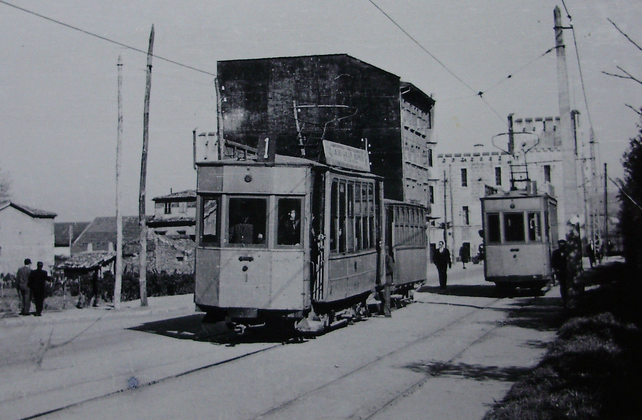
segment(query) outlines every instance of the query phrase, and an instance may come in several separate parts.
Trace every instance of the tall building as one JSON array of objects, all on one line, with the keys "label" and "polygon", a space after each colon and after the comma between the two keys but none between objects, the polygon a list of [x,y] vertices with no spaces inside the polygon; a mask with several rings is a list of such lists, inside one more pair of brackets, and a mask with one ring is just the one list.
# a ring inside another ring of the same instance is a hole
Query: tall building
[{"label": "tall building", "polygon": [[260,139],[275,142],[276,153],[319,160],[323,151],[322,140],[370,150],[371,172],[386,177],[385,194],[387,198],[430,206],[429,196],[435,185],[433,170],[433,146],[434,100],[410,83],[403,82],[395,75],[345,54],[323,55],[224,61],[218,62],[217,72],[220,97],[219,133],[227,145],[239,145],[258,149]]}]

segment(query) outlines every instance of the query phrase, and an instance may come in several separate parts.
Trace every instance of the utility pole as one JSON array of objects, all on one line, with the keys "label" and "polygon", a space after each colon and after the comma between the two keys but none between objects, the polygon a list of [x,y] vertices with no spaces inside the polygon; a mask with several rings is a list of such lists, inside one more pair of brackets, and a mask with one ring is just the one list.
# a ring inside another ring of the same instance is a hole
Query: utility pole
[{"label": "utility pole", "polygon": [[122,194],[120,182],[120,175],[122,160],[122,139],[123,125],[122,102],[121,89],[122,91],[122,59],[119,55],[117,64],[118,74],[118,92],[117,96],[118,110],[117,142],[116,155],[116,228],[117,232],[116,251],[116,260],[114,298],[114,307],[116,310],[120,309],[121,292],[122,284],[123,263],[122,254],[123,237],[122,230],[122,214],[121,210],[122,198]]},{"label": "utility pole", "polygon": [[602,237],[602,246],[605,246],[605,250],[608,251],[609,230],[608,227],[608,201],[607,184],[608,176],[607,167],[607,163],[604,163],[604,230],[605,234],[603,239]]},{"label": "utility pole", "polygon": [[225,151],[225,145],[223,125],[222,108],[222,95],[217,77],[215,80],[215,86],[217,97],[217,122],[218,160],[223,160]]},{"label": "utility pole", "polygon": [[148,306],[146,286],[147,258],[147,232],[145,202],[146,196],[146,182],[147,162],[148,144],[149,108],[151,85],[154,32],[154,26],[152,25],[151,29],[147,59],[146,92],[145,91],[143,129],[143,143],[141,163],[140,189],[139,198],[139,215],[140,237],[140,258],[139,279],[141,306]]},{"label": "utility pole", "polygon": [[447,187],[448,181],[446,177],[446,172],[444,169],[443,174],[443,192],[444,200],[443,198],[444,206],[444,230],[443,237],[444,243],[447,247],[447,234],[448,230],[447,209]]},{"label": "utility pole", "polygon": [[554,21],[555,37],[557,57],[557,71],[560,117],[560,129],[562,145],[562,164],[563,180],[564,212],[561,222],[566,234],[569,230],[569,221],[578,216],[578,202],[577,185],[576,162],[576,154],[572,128],[568,80],[565,47],[563,39],[563,29],[570,29],[562,26],[560,9],[556,6],[554,10]]}]

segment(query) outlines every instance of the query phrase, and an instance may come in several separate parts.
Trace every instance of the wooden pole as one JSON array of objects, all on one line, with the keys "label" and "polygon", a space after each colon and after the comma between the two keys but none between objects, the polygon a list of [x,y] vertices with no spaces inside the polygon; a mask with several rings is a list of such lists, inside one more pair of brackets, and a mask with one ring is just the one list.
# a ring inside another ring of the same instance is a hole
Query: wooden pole
[{"label": "wooden pole", "polygon": [[141,306],[147,306],[146,276],[147,272],[147,234],[145,202],[146,196],[146,181],[147,163],[148,143],[149,109],[151,85],[154,32],[154,27],[152,24],[149,42],[149,47],[147,57],[147,67],[146,88],[144,105],[143,134],[143,142],[141,164],[139,203],[140,248],[140,258],[139,279]]},{"label": "wooden pole", "polygon": [[117,234],[116,249],[115,272],[114,303],[114,307],[116,310],[120,309],[123,267],[122,252],[123,239],[122,228],[121,196],[122,194],[120,182],[120,175],[122,160],[122,139],[123,125],[122,102],[121,92],[122,88],[122,59],[119,55],[117,64],[118,74],[118,93],[117,97],[118,107],[118,120],[117,137],[116,160],[116,226]]}]

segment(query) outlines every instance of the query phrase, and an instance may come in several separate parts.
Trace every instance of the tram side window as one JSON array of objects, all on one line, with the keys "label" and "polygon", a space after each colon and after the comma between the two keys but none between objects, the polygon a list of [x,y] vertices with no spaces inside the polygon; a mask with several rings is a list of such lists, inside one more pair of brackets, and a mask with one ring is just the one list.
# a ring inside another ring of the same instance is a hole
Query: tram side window
[{"label": "tram side window", "polygon": [[504,213],[504,240],[507,242],[524,242],[525,238],[524,213]]},{"label": "tram side window", "polygon": [[266,243],[267,206],[267,199],[258,198],[229,198],[229,224],[228,228],[229,234],[229,243],[232,245],[247,245],[251,244],[258,245],[262,245]]},{"label": "tram side window", "polygon": [[542,236],[540,220],[540,212],[529,212],[528,215],[528,223],[529,241],[538,241],[538,242],[542,240]]},{"label": "tram side window", "polygon": [[488,244],[498,244],[501,242],[500,227],[500,217],[498,213],[487,214],[487,226]]},{"label": "tram side window", "polygon": [[278,200],[278,220],[277,245],[299,245],[301,242],[301,201],[298,199],[283,198]]},{"label": "tram side window", "polygon": [[215,245],[219,243],[218,231],[219,209],[219,197],[213,198],[203,198],[202,205],[202,230],[200,238],[200,245]]}]

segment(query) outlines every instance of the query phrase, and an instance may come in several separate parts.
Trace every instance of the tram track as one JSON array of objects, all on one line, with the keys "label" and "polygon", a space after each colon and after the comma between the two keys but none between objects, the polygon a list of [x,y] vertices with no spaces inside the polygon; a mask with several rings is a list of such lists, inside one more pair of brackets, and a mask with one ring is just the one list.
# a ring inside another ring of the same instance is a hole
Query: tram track
[{"label": "tram track", "polygon": [[[280,418],[279,414],[306,398],[338,384],[361,372],[374,367],[386,360],[414,346],[424,342],[429,339],[436,337],[482,311],[492,309],[494,305],[502,300],[502,298],[497,298],[483,306],[469,305],[453,305],[451,306],[470,307],[474,309],[443,326],[385,354],[380,356],[368,363],[316,388],[307,391],[257,416],[253,417],[253,420],[263,420],[267,418]],[[365,419],[369,419],[418,389],[433,377],[433,375],[425,377],[408,387],[402,390],[375,409],[369,412],[354,418]],[[477,343],[484,341],[487,337],[500,328],[505,324],[501,323],[491,329],[459,351],[446,362],[455,360]],[[535,298],[531,298],[526,304],[522,305],[522,308],[529,305]]]},{"label": "tram track", "polygon": [[[258,415],[251,417],[256,420],[270,418],[280,418],[279,414],[285,412],[305,399],[332,387],[372,368],[412,347],[439,336],[483,311],[494,310],[497,304],[505,298],[496,298],[484,305],[467,305],[454,304],[448,305],[464,308],[472,308],[470,310],[437,329],[429,332],[366,363],[330,381],[306,391]],[[281,342],[264,348],[224,360],[191,369],[162,378],[138,384],[136,388],[146,388],[200,372],[208,370],[221,368],[236,362],[249,359],[284,346],[287,342]],[[375,407],[371,407],[365,412],[358,411],[353,418],[370,419],[417,391],[435,376],[434,372],[402,389]],[[54,413],[59,413],[75,407],[131,391],[129,387],[117,391],[97,396],[23,418],[24,419],[32,419],[41,418]],[[482,342],[496,331],[504,326],[506,322],[501,322],[461,348],[444,363],[449,363],[455,360],[476,344]],[[538,297],[534,297],[521,302],[517,310],[521,310],[530,305]],[[426,302],[415,302],[414,304],[421,304]]]}]

